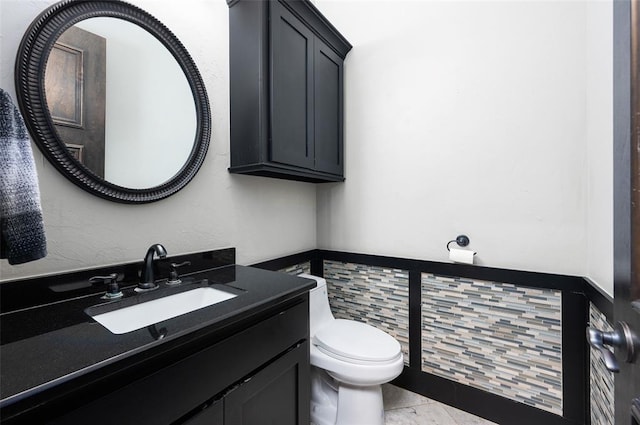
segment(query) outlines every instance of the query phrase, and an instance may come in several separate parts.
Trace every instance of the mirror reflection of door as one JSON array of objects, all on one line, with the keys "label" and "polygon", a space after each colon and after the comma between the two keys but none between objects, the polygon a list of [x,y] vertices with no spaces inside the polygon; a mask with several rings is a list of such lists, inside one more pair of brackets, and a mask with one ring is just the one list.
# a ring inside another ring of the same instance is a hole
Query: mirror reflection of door
[{"label": "mirror reflection of door", "polygon": [[61,35],[50,53],[45,74],[45,91],[50,114],[60,139],[64,140],[72,156],[98,176],[104,179],[105,159],[105,103],[106,81],[106,39],[90,32],[76,27],[71,27]]}]

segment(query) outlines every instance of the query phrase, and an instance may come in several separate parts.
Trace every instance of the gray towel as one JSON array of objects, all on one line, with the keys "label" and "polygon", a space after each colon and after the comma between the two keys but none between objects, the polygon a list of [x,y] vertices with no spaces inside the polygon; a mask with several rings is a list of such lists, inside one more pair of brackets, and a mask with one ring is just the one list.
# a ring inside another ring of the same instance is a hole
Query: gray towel
[{"label": "gray towel", "polygon": [[40,259],[47,255],[46,243],[36,168],[31,148],[29,135],[19,110],[12,102],[11,98],[4,90],[0,89],[0,228],[1,232],[0,243],[0,258],[6,258],[10,264],[19,264]]}]

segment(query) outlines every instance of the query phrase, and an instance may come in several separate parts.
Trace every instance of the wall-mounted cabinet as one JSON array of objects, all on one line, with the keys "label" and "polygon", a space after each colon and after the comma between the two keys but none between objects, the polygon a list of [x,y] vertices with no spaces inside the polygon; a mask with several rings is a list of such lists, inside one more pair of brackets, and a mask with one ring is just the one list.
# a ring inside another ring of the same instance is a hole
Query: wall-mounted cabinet
[{"label": "wall-mounted cabinet", "polygon": [[320,13],[311,3],[305,0],[281,1],[229,0],[230,16],[231,165],[229,172],[315,182],[344,181],[343,125],[343,60],[352,46]]}]

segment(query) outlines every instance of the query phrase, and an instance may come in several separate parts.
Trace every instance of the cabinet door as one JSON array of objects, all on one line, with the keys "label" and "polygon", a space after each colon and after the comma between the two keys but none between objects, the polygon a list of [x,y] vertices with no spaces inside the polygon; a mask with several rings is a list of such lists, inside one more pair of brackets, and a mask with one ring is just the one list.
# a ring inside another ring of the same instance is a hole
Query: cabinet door
[{"label": "cabinet door", "polygon": [[224,425],[223,416],[224,413],[223,408],[223,400],[218,400],[207,406],[194,415],[186,421],[181,424],[183,425]]},{"label": "cabinet door", "polygon": [[226,395],[224,399],[224,407],[225,425],[293,425],[306,424],[310,423],[309,404],[310,397],[309,364],[309,347],[307,341],[290,351],[263,369]]},{"label": "cabinet door", "polygon": [[270,161],[312,169],[314,165],[313,126],[313,116],[311,104],[313,97],[313,33],[299,20],[277,1],[271,3],[270,33],[272,54],[271,59],[271,137],[269,149]]},{"label": "cabinet door", "polygon": [[316,38],[314,52],[314,81],[315,95],[314,99],[315,153],[315,170],[341,175],[343,174],[343,69],[343,60],[329,47],[320,40]]}]

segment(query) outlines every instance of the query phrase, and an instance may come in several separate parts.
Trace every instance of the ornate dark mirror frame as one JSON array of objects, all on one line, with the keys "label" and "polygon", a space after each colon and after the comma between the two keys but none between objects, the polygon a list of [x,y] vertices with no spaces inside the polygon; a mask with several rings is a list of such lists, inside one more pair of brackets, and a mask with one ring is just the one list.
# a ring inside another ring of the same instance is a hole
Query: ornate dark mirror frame
[{"label": "ornate dark mirror frame", "polygon": [[[186,49],[170,30],[151,15],[135,6],[121,1],[65,0],[48,8],[37,17],[26,31],[18,50],[15,72],[17,99],[31,136],[49,161],[69,180],[90,193],[109,200],[124,203],[149,203],[168,197],[183,188],[196,174],[204,161],[211,135],[211,120],[210,109],[205,87],[197,67]],[[187,161],[176,175],[161,185],[144,189],[132,189],[113,184],[99,177],[73,157],[58,135],[47,107],[45,92],[45,65],[55,42],[63,32],[80,21],[95,17],[114,17],[134,23],[147,31],[160,41],[174,57],[184,72],[194,98],[197,123],[194,144]]]}]

